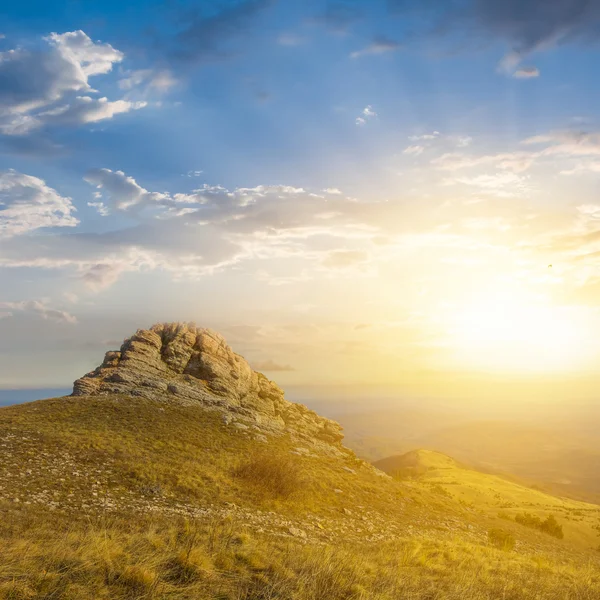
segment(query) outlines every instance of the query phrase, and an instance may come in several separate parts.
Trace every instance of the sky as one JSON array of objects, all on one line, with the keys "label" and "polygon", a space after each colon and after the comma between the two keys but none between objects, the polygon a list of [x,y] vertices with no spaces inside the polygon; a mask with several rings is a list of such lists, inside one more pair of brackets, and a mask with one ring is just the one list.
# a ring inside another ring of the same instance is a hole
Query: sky
[{"label": "sky", "polygon": [[465,0],[443,1],[315,0],[112,1],[50,0],[2,4],[0,13],[0,388],[65,386],[100,363],[104,352],[116,348],[137,329],[162,321],[190,321],[217,330],[256,368],[284,386],[394,390],[398,394],[498,396],[498,385],[509,384],[511,397],[532,393],[530,385],[593,398],[600,351],[600,146],[599,59],[600,0]]}]

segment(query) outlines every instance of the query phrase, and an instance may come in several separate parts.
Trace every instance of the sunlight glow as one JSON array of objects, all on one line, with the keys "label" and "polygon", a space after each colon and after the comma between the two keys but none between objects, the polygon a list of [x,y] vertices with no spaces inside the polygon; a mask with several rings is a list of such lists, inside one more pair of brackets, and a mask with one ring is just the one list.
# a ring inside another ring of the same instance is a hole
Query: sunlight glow
[{"label": "sunlight glow", "polygon": [[450,316],[451,325],[449,330],[452,346],[460,363],[493,371],[571,371],[585,368],[593,353],[585,324],[585,315],[579,313],[571,307],[556,306],[521,293],[502,293],[485,295],[469,302]]}]

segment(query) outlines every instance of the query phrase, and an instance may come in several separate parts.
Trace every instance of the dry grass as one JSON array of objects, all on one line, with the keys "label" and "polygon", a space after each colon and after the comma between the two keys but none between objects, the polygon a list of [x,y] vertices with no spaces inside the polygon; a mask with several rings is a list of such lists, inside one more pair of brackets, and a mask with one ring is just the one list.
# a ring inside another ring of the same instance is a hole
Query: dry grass
[{"label": "dry grass", "polygon": [[[401,483],[378,476],[349,453],[338,457],[291,454],[300,442],[283,437],[270,439],[265,451],[256,454],[257,440],[226,427],[218,415],[192,407],[168,406],[139,399],[113,397],[97,399],[62,399],[0,410],[0,600],[372,600],[598,600],[600,596],[600,557],[567,533],[562,541],[509,520],[491,517],[415,481]],[[485,533],[499,525],[517,539],[514,551],[506,552],[491,544]],[[200,510],[201,518],[184,518],[168,510],[182,506]],[[307,538],[290,536],[291,528],[303,528]],[[251,521],[259,513],[261,522]]]},{"label": "dry grass", "polygon": [[284,456],[263,451],[253,453],[250,459],[244,462],[235,469],[234,475],[256,488],[267,497],[286,499],[300,491],[305,483],[300,462],[289,456]]},{"label": "dry grass", "polygon": [[190,521],[149,518],[136,521],[121,519],[73,522],[58,515],[28,514],[24,510],[18,519],[15,514],[11,529],[1,528],[2,558],[0,562],[0,600],[88,600],[97,599],[198,600],[218,598],[222,600],[395,600],[400,598],[408,600],[597,600],[600,596],[600,572],[594,564],[576,563],[542,556],[528,557],[458,540],[443,542],[428,538],[400,540],[383,544],[365,544],[358,547],[342,544],[337,547],[299,543],[289,539],[270,539],[235,528],[235,523]]}]

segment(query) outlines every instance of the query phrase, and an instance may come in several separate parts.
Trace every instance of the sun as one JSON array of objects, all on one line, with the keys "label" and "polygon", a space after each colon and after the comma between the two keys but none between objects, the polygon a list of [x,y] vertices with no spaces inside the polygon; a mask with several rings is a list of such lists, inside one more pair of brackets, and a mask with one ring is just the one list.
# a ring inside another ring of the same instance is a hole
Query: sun
[{"label": "sun", "polygon": [[513,291],[482,295],[470,300],[450,314],[449,342],[459,362],[490,371],[545,372],[569,371],[584,368],[590,359],[590,345],[584,316],[572,307],[557,306],[530,295]]}]

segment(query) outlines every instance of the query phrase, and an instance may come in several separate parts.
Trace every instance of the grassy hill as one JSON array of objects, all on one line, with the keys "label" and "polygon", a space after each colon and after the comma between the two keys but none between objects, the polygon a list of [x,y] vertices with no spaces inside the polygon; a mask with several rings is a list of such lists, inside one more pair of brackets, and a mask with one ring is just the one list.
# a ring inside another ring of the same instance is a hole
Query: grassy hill
[{"label": "grassy hill", "polygon": [[600,506],[553,495],[517,481],[513,476],[509,479],[496,475],[483,473],[468,467],[441,453],[425,450],[415,450],[402,455],[390,457],[375,462],[375,466],[403,482],[408,486],[413,485],[418,489],[425,487],[435,491],[452,501],[490,517],[497,516],[506,521],[511,521],[525,512],[544,519],[553,514],[559,521],[564,531],[565,539],[582,546],[592,547],[599,544]]},{"label": "grassy hill", "polygon": [[[259,440],[251,430],[227,426],[220,414],[198,405],[185,405],[123,395],[59,398],[0,409],[0,599],[185,598],[256,599],[323,599],[378,598],[445,599],[518,598],[595,599],[600,597],[600,565],[594,523],[600,523],[600,507],[558,499],[495,477],[461,468],[449,458],[422,452],[417,458],[425,473],[398,481],[385,476],[347,450],[331,456],[300,445],[288,435]],[[522,510],[554,514],[565,530],[562,541],[505,517]],[[488,533],[499,529],[515,539],[514,549],[508,549]]]},{"label": "grassy hill", "polygon": [[498,473],[508,473],[537,484],[550,492],[592,502],[600,502],[600,421],[593,407],[580,408],[571,415],[567,410],[539,418],[539,413],[521,415],[515,414],[505,415],[501,418],[484,418],[459,406],[455,413],[449,415],[446,408],[439,410],[435,407],[417,409],[410,407],[406,410],[401,406],[393,409],[375,409],[369,414],[360,413],[348,414],[331,410],[330,416],[340,421],[346,432],[346,445],[367,460],[376,461],[389,456],[402,454],[415,449],[426,448],[447,454],[479,470]]}]

